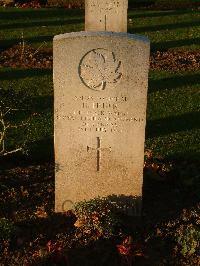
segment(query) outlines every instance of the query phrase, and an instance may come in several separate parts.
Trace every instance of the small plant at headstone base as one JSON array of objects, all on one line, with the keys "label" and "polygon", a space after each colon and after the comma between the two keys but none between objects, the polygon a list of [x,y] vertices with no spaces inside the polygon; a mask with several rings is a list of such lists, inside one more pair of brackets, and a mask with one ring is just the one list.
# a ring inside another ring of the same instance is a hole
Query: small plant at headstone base
[{"label": "small plant at headstone base", "polygon": [[79,228],[83,233],[87,235],[94,240],[101,238],[109,238],[118,234],[119,234],[119,231],[121,220],[117,212],[117,206],[105,198],[96,198],[91,200],[78,203],[75,206],[74,212],[77,218],[75,225],[75,227]]},{"label": "small plant at headstone base", "polygon": [[10,240],[11,236],[12,237],[16,230],[16,228],[13,223],[8,220],[9,219],[4,218],[0,218],[0,241],[6,240]]},{"label": "small plant at headstone base", "polygon": [[190,256],[196,253],[196,252],[200,252],[200,228],[196,226],[192,225],[188,225],[186,226],[182,225],[177,231],[175,234],[175,240],[178,245],[177,244],[177,249],[180,253],[182,256],[187,257],[185,256]]}]

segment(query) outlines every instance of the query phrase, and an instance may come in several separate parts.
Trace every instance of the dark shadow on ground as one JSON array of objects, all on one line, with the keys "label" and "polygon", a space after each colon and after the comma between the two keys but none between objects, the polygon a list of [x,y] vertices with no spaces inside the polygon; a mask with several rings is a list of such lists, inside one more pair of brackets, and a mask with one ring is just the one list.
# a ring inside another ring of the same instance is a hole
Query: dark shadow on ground
[{"label": "dark shadow on ground", "polygon": [[47,137],[37,141],[30,143],[27,144],[28,156],[26,160],[27,160],[27,164],[29,162],[38,163],[52,161],[54,160],[54,142],[53,137],[51,137],[47,136]]},{"label": "dark shadow on ground", "polygon": [[188,86],[193,85],[200,84],[200,73],[194,74],[194,72],[191,73],[186,75],[182,75],[164,78],[158,79],[154,79],[150,77],[149,82],[149,93],[154,92],[160,90],[169,90],[175,88],[179,88],[183,86]]},{"label": "dark shadow on ground", "polygon": [[[198,178],[199,168],[199,161],[188,161],[184,162],[183,160],[179,161],[176,158],[175,166],[166,178],[159,177],[159,175],[155,175],[155,173],[151,173],[148,168],[144,170],[144,176],[143,199],[143,207],[144,223],[146,219],[152,222],[158,223],[162,221],[166,221],[175,218],[179,216],[183,209],[190,208],[196,205],[200,200],[200,183]],[[184,182],[187,181],[188,183]]]},{"label": "dark shadow on ground", "polygon": [[19,69],[10,68],[6,69],[5,68],[2,72],[1,70],[0,80],[5,80],[18,79],[22,79],[28,77],[42,76],[47,75],[52,75],[52,69]]},{"label": "dark shadow on ground", "polygon": [[[42,20],[38,21],[28,21],[25,23],[19,22],[18,24],[17,22],[12,24],[2,24],[0,25],[0,29],[13,29],[22,28],[22,29],[31,27],[46,26],[54,26],[72,24],[76,24],[83,23],[85,19],[81,18],[74,18],[71,15],[71,19],[65,19],[65,17],[61,15],[63,15],[69,16],[69,14],[67,13],[61,14],[63,13],[59,14],[59,19],[52,20],[48,20],[49,17],[47,15],[47,19]],[[146,31],[153,31],[169,29],[180,28],[191,26],[198,26],[199,22],[197,21],[195,22],[184,22],[176,24],[172,24],[160,25],[145,27],[136,28],[135,31],[138,33]],[[175,15],[179,15],[191,13],[191,11],[187,10],[183,10],[185,11],[166,11],[154,13],[146,14],[136,14],[128,17],[133,19],[136,18],[155,17],[159,17]],[[35,17],[35,15],[33,19],[36,18],[37,20],[37,16]],[[43,16],[42,16],[43,19],[45,17]],[[38,17],[39,18],[41,19],[41,17]]]},{"label": "dark shadow on ground", "polygon": [[200,21],[195,21],[193,22],[187,22],[175,23],[160,25],[140,27],[133,28],[134,33],[153,32],[156,31],[168,30],[172,30],[180,28],[196,27],[200,26]]},{"label": "dark shadow on ground", "polygon": [[175,116],[170,116],[170,117],[153,120],[147,121],[147,138],[159,137],[160,136],[166,135],[177,132],[183,131],[187,131],[200,128],[200,112],[196,111],[197,112],[193,112]]},{"label": "dark shadow on ground", "polygon": [[[34,43],[41,42],[47,42],[51,41],[52,43],[54,35],[45,35],[43,36],[37,36],[28,38],[24,37],[24,42],[29,45]],[[21,42],[21,38],[14,38],[16,39],[0,40],[0,48],[1,46],[0,50],[4,50],[4,49],[20,43]]]},{"label": "dark shadow on ground", "polygon": [[12,19],[14,18],[15,20],[20,19],[37,19],[55,17],[55,18],[60,17],[70,17],[74,18],[75,17],[79,17],[84,15],[84,11],[79,9],[73,9],[55,8],[51,8],[47,9],[32,9],[26,10],[20,9],[19,11],[15,11],[15,9],[7,11],[8,12],[1,12],[1,20],[5,19],[6,20]]},{"label": "dark shadow on ground", "polygon": [[112,265],[113,266],[119,266],[123,265],[120,257],[118,253],[115,245],[113,245],[113,241],[109,240],[103,241],[104,240],[99,240],[84,248],[78,248],[70,251],[69,255],[70,257],[70,265],[93,266],[104,266],[102,265],[108,266]]},{"label": "dark shadow on ground", "polygon": [[72,24],[78,24],[83,23],[83,19],[79,19],[71,18],[73,19],[69,19],[65,20],[65,19],[60,20],[62,19],[51,21],[53,20],[44,20],[28,22],[24,23],[20,22],[21,23],[6,24],[0,25],[0,29],[14,29],[23,28],[21,29],[32,27],[41,27],[45,26],[47,27],[52,26],[56,26]]},{"label": "dark shadow on ground", "polygon": [[[151,45],[151,50],[154,51],[161,50],[166,50],[172,48],[180,47],[188,45],[198,45],[200,42],[200,38],[193,38],[189,39],[175,40],[170,41],[158,42],[152,42]],[[53,41],[53,39],[54,35],[44,35],[44,36],[24,37],[24,40],[28,45],[40,42],[46,42]],[[7,48],[20,43],[21,39],[20,38],[16,38],[14,39],[0,40],[0,50],[3,50]],[[134,33],[137,33],[135,30]]]},{"label": "dark shadow on ground", "polygon": [[162,42],[156,42],[158,43],[152,42],[151,45],[151,50],[153,51],[162,50],[166,50],[172,48],[180,47],[188,45],[188,46],[195,45],[199,45],[200,41],[200,38],[193,38],[189,39],[175,40],[166,41]]},{"label": "dark shadow on ground", "polygon": [[[155,17],[172,16],[176,16],[186,14],[194,14],[195,11],[189,10],[166,10],[168,11],[156,12],[152,12],[152,11],[148,13],[134,14],[132,14],[128,16],[130,19],[141,18]],[[197,10],[196,13],[198,12]]]},{"label": "dark shadow on ground", "polygon": [[37,141],[26,143],[26,147],[25,148],[27,152],[24,154],[20,152],[6,156],[2,156],[0,159],[0,171],[4,170],[3,171],[17,167],[27,167],[30,165],[44,164],[48,162],[54,163],[54,141],[52,136],[52,138],[48,136],[45,138]]},{"label": "dark shadow on ground", "polygon": [[53,116],[53,103],[54,99],[53,98],[53,94],[52,96],[48,95],[44,95],[46,96],[41,96],[31,97],[31,101],[28,101],[27,99],[26,105],[27,105],[26,109],[32,113],[38,113],[47,112],[51,112]]}]

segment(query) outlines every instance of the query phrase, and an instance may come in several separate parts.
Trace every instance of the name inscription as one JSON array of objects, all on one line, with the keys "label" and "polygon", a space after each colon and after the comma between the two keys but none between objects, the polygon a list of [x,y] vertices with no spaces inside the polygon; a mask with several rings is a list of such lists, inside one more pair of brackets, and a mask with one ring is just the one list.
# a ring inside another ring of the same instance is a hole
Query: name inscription
[{"label": "name inscription", "polygon": [[76,104],[78,103],[78,108],[67,114],[61,117],[57,115],[57,119],[61,119],[77,122],[77,131],[88,132],[98,132],[107,133],[105,132],[116,133],[114,132],[120,133],[126,130],[125,124],[130,123],[140,123],[145,121],[144,117],[134,117],[126,110],[126,106],[129,100],[127,96],[123,95],[119,97],[105,97],[83,96],[75,96],[73,100]]}]

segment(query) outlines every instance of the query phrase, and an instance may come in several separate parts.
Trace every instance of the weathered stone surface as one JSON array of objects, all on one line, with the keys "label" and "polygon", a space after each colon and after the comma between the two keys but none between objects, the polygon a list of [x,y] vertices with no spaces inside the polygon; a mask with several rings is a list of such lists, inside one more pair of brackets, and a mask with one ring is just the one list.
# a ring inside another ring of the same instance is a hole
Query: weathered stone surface
[{"label": "weathered stone surface", "polygon": [[98,197],[106,197],[110,195],[131,198],[140,198],[142,194],[145,132],[149,55],[149,40],[139,36],[122,33],[94,32],[81,32],[59,35],[54,38],[54,80],[55,102],[55,148],[56,170],[56,211],[65,211],[73,207],[73,203]]},{"label": "weathered stone surface", "polygon": [[88,31],[104,31],[123,32],[127,32],[127,18],[128,0],[86,0],[85,3],[85,30]]}]

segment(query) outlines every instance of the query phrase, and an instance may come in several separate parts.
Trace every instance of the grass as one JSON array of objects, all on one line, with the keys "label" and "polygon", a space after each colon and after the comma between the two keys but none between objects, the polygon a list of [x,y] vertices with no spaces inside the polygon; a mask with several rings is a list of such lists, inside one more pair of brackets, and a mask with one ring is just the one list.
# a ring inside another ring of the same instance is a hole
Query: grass
[{"label": "grass", "polygon": [[[180,157],[198,159],[199,121],[197,113],[199,110],[199,73],[187,72],[172,73],[168,72],[152,71],[150,75],[148,105],[148,112],[146,142],[146,148],[152,149],[156,154],[160,154],[166,157],[171,157],[175,158]],[[22,69],[0,68],[0,84],[3,89],[7,89],[12,88],[26,94],[27,100],[32,104],[28,107],[35,115],[30,128],[27,142],[31,148],[38,156],[42,157],[42,150],[47,155],[53,155],[53,149],[52,143],[53,135],[53,94],[52,71],[41,69]],[[34,10],[30,9],[0,8],[1,16],[0,28],[1,40],[1,49],[22,41],[22,32],[25,43],[38,47],[42,44],[48,47],[52,47],[52,39],[54,35],[66,32],[83,30],[83,11],[79,10],[51,9],[44,9]],[[160,11],[129,11],[129,19],[132,19],[133,24],[129,24],[129,32],[143,34],[148,36],[152,43],[152,50],[161,49],[180,49],[195,50],[200,48],[199,13],[188,9],[186,10]],[[40,154],[36,151],[40,149]]]},{"label": "grass", "polygon": [[154,12],[150,11],[142,12],[129,12],[129,17],[133,20],[133,24],[129,25],[129,32],[134,33],[140,34],[148,36],[151,41],[152,45],[151,44],[152,50],[162,50],[171,48],[174,49],[188,49],[192,50],[199,49],[200,37],[199,29],[200,23],[200,14],[196,11],[187,10],[183,11],[162,11]]},{"label": "grass", "polygon": [[[38,47],[42,44],[46,43],[46,46],[52,47],[52,40],[54,35],[60,34],[65,32],[78,31],[83,30],[83,12],[78,10],[71,11],[63,9],[43,9],[37,10],[29,9],[25,10],[13,9],[4,9],[0,8],[1,16],[0,33],[2,37],[0,45],[3,48],[18,43],[22,40],[22,33],[24,39],[27,43]],[[15,17],[15,22],[14,23],[12,17]]]},{"label": "grass", "polygon": [[[43,44],[48,47],[52,47],[52,40],[54,35],[60,34],[65,32],[78,31],[84,30],[84,12],[80,10],[50,9],[45,9],[45,8],[38,10],[28,9],[0,8],[0,48],[5,48],[22,41],[22,36],[27,43],[38,47]],[[171,11],[129,11],[129,19],[132,19],[133,23],[129,25],[129,32],[148,36],[150,38],[152,45],[152,49],[166,49],[170,48],[183,49],[199,49],[200,37],[199,27],[200,25],[200,15],[198,11],[186,10],[175,10]]]},{"label": "grass", "polygon": [[146,146],[151,149],[162,155],[177,158],[177,157],[188,158],[198,158],[198,154],[197,154],[199,142],[199,118],[198,114],[199,108],[199,88],[200,84],[199,73],[187,73],[183,72],[174,74],[175,73],[153,71],[150,75],[150,84],[148,102],[147,136]]},{"label": "grass", "polygon": [[[198,74],[188,73],[178,73],[160,72],[154,71],[150,73],[148,105],[147,131],[146,140],[146,148],[152,149],[155,153],[163,156],[176,158],[180,157],[197,159],[199,132],[199,118],[197,113],[199,108],[199,84],[200,82]],[[53,93],[52,72],[49,70],[9,69],[0,69],[1,83],[1,87],[6,89],[11,87],[18,91],[21,91],[22,95],[26,92],[27,101],[30,101],[29,108],[31,112],[37,114],[33,120],[29,131],[28,140],[34,147],[30,148],[37,153],[37,157],[40,153],[40,158],[53,153],[52,139],[53,137]],[[12,75],[12,83],[6,78]],[[36,152],[40,147],[41,153]]]},{"label": "grass", "polygon": [[[52,159],[53,153],[53,146],[52,142],[53,136],[53,89],[52,72],[51,70],[37,69],[22,69],[2,68],[0,71],[0,80],[1,88],[6,90],[10,89],[14,89],[23,99],[24,97],[23,103],[24,107],[21,113],[27,112],[27,116],[34,115],[31,121],[30,125],[26,131],[26,135],[22,130],[21,135],[19,130],[18,134],[16,134],[10,138],[10,142],[7,143],[9,147],[25,141],[29,153],[34,160],[40,160],[46,157],[46,160]],[[12,81],[9,79],[12,75]],[[17,114],[18,116],[21,114]]]}]

